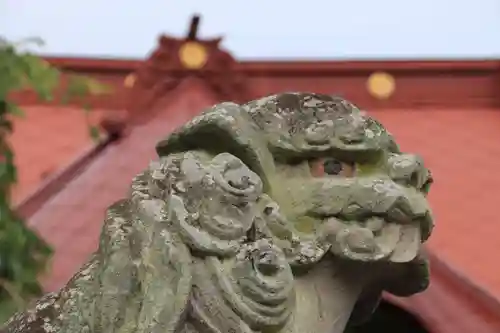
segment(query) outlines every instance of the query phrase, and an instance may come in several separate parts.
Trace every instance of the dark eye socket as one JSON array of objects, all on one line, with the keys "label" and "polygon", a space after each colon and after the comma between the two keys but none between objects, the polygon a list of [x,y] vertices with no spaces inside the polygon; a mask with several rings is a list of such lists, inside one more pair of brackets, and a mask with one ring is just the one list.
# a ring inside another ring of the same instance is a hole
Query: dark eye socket
[{"label": "dark eye socket", "polygon": [[337,175],[341,173],[344,167],[343,163],[333,158],[328,158],[323,161],[323,169],[325,174],[332,175]]},{"label": "dark eye socket", "polygon": [[348,177],[354,176],[355,172],[355,165],[351,163],[342,162],[334,158],[329,157],[327,158],[320,158],[309,161],[309,163],[311,170],[311,174],[315,177],[333,176],[338,175]]}]

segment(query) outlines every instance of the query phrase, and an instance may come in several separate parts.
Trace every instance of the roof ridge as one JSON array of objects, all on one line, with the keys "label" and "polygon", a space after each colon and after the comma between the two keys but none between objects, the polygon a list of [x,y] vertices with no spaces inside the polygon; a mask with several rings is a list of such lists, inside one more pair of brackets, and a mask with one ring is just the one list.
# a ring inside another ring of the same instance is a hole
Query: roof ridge
[{"label": "roof ridge", "polygon": [[498,315],[500,321],[500,298],[490,292],[484,287],[475,282],[456,266],[443,259],[442,257],[433,251],[428,251],[429,258],[432,258],[432,267],[434,267],[448,280],[456,287],[464,288],[463,291],[471,297],[475,298],[489,310]]},{"label": "roof ridge", "polygon": [[[431,284],[426,291],[408,298],[401,298],[385,293],[384,298],[388,301],[408,311],[418,318],[430,331],[443,332],[469,333],[472,327],[486,333],[497,333],[500,328],[500,302],[491,294],[468,278],[455,267],[446,262],[431,250],[425,250],[430,261],[431,273]],[[454,320],[450,323],[450,315],[454,315]],[[454,313],[459,310],[462,315]]]}]

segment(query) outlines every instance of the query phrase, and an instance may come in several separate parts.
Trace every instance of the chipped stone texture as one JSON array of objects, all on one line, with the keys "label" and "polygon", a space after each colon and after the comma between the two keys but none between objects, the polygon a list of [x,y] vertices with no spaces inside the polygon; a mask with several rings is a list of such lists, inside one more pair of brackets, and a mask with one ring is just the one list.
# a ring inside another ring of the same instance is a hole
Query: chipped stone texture
[{"label": "chipped stone texture", "polygon": [[[424,290],[428,283],[428,267],[420,252],[421,243],[428,238],[432,229],[432,217],[425,197],[432,179],[419,156],[401,153],[392,136],[375,120],[349,102],[340,98],[310,93],[285,93],[262,98],[243,105],[228,102],[215,105],[159,143],[157,149],[160,158],[133,179],[128,197],[108,208],[97,252],[60,292],[46,295],[25,312],[17,314],[6,324],[5,331],[11,333],[135,332],[234,333],[268,332],[293,333],[341,333],[348,320],[364,320],[377,305],[383,289],[404,297]],[[355,175],[351,178],[337,175],[312,176],[308,159],[331,158],[354,165]]]}]

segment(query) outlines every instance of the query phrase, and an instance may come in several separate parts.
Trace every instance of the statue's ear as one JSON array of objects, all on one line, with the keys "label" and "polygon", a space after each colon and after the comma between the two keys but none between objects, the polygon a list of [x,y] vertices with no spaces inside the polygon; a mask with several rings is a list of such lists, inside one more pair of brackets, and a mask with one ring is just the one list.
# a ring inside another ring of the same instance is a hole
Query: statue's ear
[{"label": "statue's ear", "polygon": [[244,163],[261,177],[265,187],[269,185],[268,178],[274,171],[274,163],[272,155],[268,148],[266,137],[249,115],[242,107],[234,103],[226,102],[214,106],[193,119],[157,144],[156,151],[160,157],[174,153],[192,150],[205,150],[214,154],[225,152],[230,153],[241,159]]}]

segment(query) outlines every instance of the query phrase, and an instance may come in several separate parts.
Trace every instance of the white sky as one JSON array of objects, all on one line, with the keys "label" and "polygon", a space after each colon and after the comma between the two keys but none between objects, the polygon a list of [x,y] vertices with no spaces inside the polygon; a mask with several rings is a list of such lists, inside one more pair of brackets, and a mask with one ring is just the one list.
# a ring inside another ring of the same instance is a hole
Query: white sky
[{"label": "white sky", "polygon": [[202,13],[201,36],[225,35],[224,46],[238,58],[332,58],[336,59],[389,58],[500,58],[500,0],[421,0],[417,1],[385,0],[310,0],[306,1],[290,0],[256,0],[252,1],[208,0],[141,0],[0,0],[0,34],[12,40],[33,36],[40,36],[48,43],[41,51],[46,54],[58,55],[127,58],[143,58],[156,44],[156,39],[161,32],[181,36],[185,34],[190,16],[195,12]]}]

